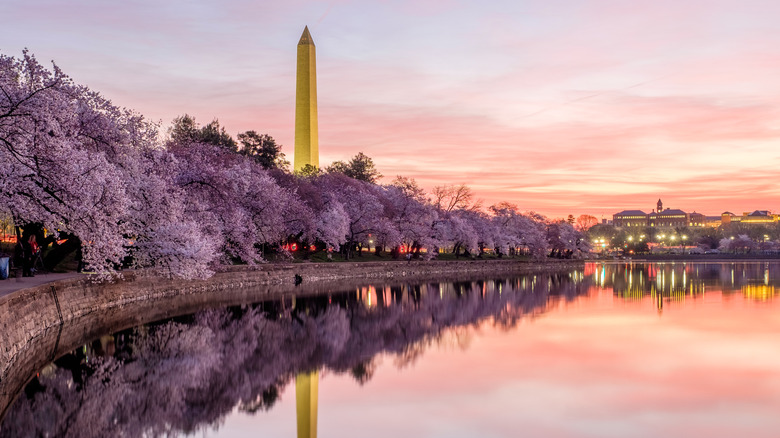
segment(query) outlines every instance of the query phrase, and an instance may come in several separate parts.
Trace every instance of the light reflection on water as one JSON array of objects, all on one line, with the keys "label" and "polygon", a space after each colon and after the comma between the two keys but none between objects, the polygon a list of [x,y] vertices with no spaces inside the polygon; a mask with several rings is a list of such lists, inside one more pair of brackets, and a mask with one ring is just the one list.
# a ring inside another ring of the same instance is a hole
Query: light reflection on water
[{"label": "light reflection on water", "polygon": [[763,301],[771,300],[776,296],[780,279],[780,265],[772,262],[724,263],[693,263],[667,262],[669,263],[637,264],[630,263],[610,265],[598,264],[587,264],[585,270],[600,288],[611,288],[616,296],[627,300],[651,298],[662,310],[663,302],[692,300],[703,298],[708,291],[726,295],[742,294],[745,299]]},{"label": "light reflection on water", "polygon": [[[132,329],[91,342],[45,369],[5,416],[2,436],[34,436],[45,431],[71,436],[158,435],[181,432],[204,436],[296,436],[296,429],[310,427],[322,436],[602,436],[774,436],[780,421],[775,414],[780,406],[780,353],[776,347],[780,325],[775,299],[780,285],[780,263],[700,263],[586,264],[583,269],[559,274],[540,274],[470,282],[371,286],[339,294],[201,312],[193,316]],[[308,410],[295,412],[302,377],[316,380],[316,390],[308,389]]]}]

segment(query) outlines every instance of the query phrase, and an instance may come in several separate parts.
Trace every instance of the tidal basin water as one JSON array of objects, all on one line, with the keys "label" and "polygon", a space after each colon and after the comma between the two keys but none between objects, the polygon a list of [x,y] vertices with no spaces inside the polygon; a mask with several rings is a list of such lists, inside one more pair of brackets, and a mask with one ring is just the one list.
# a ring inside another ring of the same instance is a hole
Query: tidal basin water
[{"label": "tidal basin water", "polygon": [[780,262],[698,263],[663,263],[591,263],[569,271],[482,279],[477,281],[376,285],[322,295],[215,309],[84,340],[83,345],[37,372],[0,423],[0,436],[108,436],[313,437],[690,437],[777,436],[780,422]]}]

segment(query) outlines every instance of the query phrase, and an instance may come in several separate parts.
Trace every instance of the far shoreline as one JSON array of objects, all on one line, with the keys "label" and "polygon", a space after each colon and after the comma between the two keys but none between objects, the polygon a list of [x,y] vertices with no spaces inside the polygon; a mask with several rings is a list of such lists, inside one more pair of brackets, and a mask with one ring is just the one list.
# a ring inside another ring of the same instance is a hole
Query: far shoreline
[{"label": "far shoreline", "polygon": [[[548,258],[539,260],[512,257],[498,258],[467,257],[445,260],[435,259],[431,260],[373,259],[369,255],[348,260],[323,261],[302,259],[287,261],[270,261],[253,265],[219,265],[213,274],[227,281],[232,273],[243,278],[257,276],[251,283],[262,284],[295,284],[295,273],[290,273],[287,278],[279,276],[282,271],[301,271],[301,281],[314,282],[368,278],[377,279],[394,277],[396,272],[400,277],[412,276],[417,277],[435,275],[449,276],[455,274],[482,272],[486,274],[509,273],[519,270],[524,272],[545,266],[576,266],[586,263],[629,263],[664,262],[721,263],[747,261],[752,262],[767,262],[780,261],[780,255],[756,254],[666,254],[643,254],[627,256],[600,257],[580,259],[564,259]],[[81,274],[74,271],[60,272],[43,272],[32,278],[17,277],[13,271],[8,279],[0,280],[0,302],[5,297],[30,289],[36,289],[66,280],[83,281],[99,287],[102,282],[93,282],[90,274]],[[168,276],[151,269],[117,271],[117,277],[108,283],[134,281],[138,278],[156,279],[156,282],[181,284],[210,280],[214,277],[204,280],[187,280]],[[385,268],[385,276],[377,272],[377,267]]]}]

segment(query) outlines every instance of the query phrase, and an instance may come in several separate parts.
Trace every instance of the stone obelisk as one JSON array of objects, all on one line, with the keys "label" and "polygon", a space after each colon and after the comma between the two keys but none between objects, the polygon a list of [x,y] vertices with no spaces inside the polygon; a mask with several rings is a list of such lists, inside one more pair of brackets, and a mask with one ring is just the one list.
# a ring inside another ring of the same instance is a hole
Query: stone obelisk
[{"label": "stone obelisk", "polygon": [[297,63],[296,104],[294,167],[294,171],[299,171],[308,164],[319,168],[318,137],[317,93],[316,78],[316,58],[315,45],[307,27],[306,26],[297,46]]}]

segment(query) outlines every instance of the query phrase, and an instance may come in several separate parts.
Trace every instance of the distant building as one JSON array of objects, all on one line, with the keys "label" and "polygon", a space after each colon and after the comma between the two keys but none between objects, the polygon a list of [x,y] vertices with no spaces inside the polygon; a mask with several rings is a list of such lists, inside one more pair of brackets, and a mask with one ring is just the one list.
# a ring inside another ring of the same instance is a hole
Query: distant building
[{"label": "distant building", "polygon": [[770,212],[766,210],[757,210],[749,214],[743,214],[742,218],[741,223],[746,224],[768,224],[773,223],[778,221],[778,215],[775,215]]},{"label": "distant building", "polygon": [[705,219],[705,226],[707,227],[716,228],[722,225],[722,217],[720,216],[706,216]]},{"label": "distant building", "polygon": [[648,223],[647,214],[640,210],[625,210],[613,215],[613,225],[617,227],[645,227]]},{"label": "distant building", "polygon": [[662,200],[659,199],[656,206],[658,208],[647,214],[640,210],[625,210],[613,215],[613,224],[617,227],[651,227],[666,228],[689,227],[703,227],[711,224],[716,221],[720,222],[723,219],[716,217],[710,218],[700,213],[695,212],[689,213],[679,209],[664,209]]},{"label": "distant building", "polygon": [[689,226],[696,227],[703,227],[707,226],[707,218],[704,214],[698,213],[694,211],[688,215]]},{"label": "distant building", "polygon": [[652,213],[648,215],[648,224],[652,227],[669,227],[669,228],[689,226],[689,215],[684,211],[677,209],[667,209],[662,211]]},{"label": "distant building", "polygon": [[751,212],[744,212],[741,217],[727,211],[721,214],[721,221],[722,225],[728,225],[732,223],[739,223],[747,225],[763,225],[775,223],[780,221],[780,215],[774,214],[770,211],[766,210],[758,210]]}]

